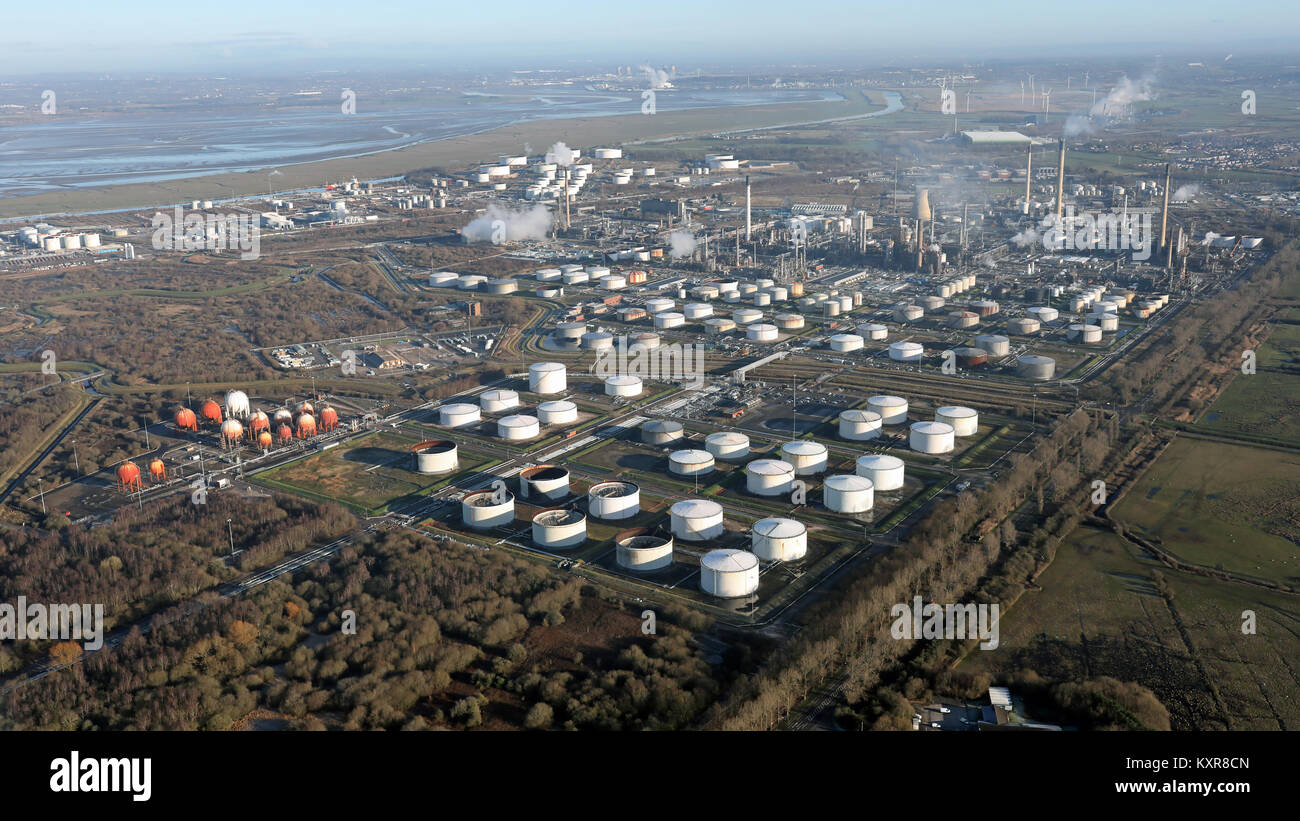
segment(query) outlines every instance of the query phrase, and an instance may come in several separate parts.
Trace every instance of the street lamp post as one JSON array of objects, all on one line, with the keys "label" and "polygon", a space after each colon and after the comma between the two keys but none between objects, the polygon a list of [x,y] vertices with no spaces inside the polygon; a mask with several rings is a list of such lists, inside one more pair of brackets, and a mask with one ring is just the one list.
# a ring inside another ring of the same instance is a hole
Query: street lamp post
[{"label": "street lamp post", "polygon": [[232,518],[228,516],[227,520],[231,551],[231,555],[233,556],[235,552],[233,540]]}]

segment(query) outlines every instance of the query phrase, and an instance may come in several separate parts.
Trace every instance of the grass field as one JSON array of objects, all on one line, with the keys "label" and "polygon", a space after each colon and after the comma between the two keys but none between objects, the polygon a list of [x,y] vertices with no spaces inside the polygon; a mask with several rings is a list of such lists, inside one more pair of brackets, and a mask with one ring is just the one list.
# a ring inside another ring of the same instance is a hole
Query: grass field
[{"label": "grass field", "polygon": [[1196,426],[1209,432],[1240,433],[1300,444],[1300,376],[1277,371],[1264,371],[1252,375],[1238,374],[1199,420]]}]

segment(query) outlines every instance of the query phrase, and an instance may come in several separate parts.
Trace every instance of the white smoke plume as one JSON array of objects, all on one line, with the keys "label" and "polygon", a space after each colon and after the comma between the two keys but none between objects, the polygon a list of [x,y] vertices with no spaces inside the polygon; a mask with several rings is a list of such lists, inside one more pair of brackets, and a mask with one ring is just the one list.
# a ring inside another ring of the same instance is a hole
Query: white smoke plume
[{"label": "white smoke plume", "polygon": [[1020,232],[1012,237],[1010,242],[1018,247],[1026,247],[1035,244],[1040,240],[1041,236],[1033,227],[1029,227]]},{"label": "white smoke plume", "polygon": [[492,242],[497,244],[525,240],[544,240],[553,226],[553,216],[549,209],[541,204],[517,211],[492,202],[484,214],[479,215],[460,231],[467,242]]},{"label": "white smoke plume", "polygon": [[1187,202],[1201,190],[1199,184],[1187,184],[1179,187],[1172,195],[1172,202]]},{"label": "white smoke plume", "polygon": [[1098,120],[1121,117],[1127,115],[1133,103],[1152,100],[1156,95],[1152,88],[1155,80],[1153,74],[1146,74],[1134,81],[1125,74],[1105,97],[1092,105],[1087,115],[1073,114],[1068,117],[1063,129],[1063,136],[1068,139],[1096,133],[1100,124]]},{"label": "white smoke plume", "polygon": [[648,65],[643,64],[639,67],[641,71],[645,73],[651,89],[659,89],[668,87],[671,79],[669,73],[661,69],[656,69]]},{"label": "white smoke plume", "polygon": [[552,163],[564,167],[573,166],[573,158],[572,151],[564,141],[558,141],[548,150],[545,156],[545,162]]},{"label": "white smoke plume", "polygon": [[670,236],[670,257],[675,258],[687,257],[694,253],[698,243],[694,236],[690,233],[686,231],[674,231]]}]

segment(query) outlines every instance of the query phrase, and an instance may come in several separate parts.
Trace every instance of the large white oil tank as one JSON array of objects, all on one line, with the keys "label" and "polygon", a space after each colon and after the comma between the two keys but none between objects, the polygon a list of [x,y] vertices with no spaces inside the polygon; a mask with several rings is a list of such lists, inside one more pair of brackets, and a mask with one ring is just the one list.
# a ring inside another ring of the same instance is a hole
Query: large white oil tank
[{"label": "large white oil tank", "polygon": [[627,281],[626,276],[611,274],[610,275],[600,278],[597,283],[599,287],[609,290],[621,290],[627,287]]},{"label": "large white oil tank", "polygon": [[874,485],[870,479],[854,474],[838,474],[827,477],[823,487],[823,501],[825,506],[832,511],[843,513],[858,513],[870,511],[874,505]]},{"label": "large white oil tank", "polygon": [[448,440],[432,440],[419,443],[411,447],[416,471],[422,474],[439,474],[451,472],[458,467],[458,449],[456,443]]},{"label": "large white oil tank", "polygon": [[537,410],[537,417],[540,424],[549,425],[570,424],[578,421],[578,409],[574,402],[567,400],[555,400],[539,403]]},{"label": "large white oil tank", "polygon": [[837,299],[827,299],[823,304],[823,314],[828,317],[839,316],[842,310],[840,303]]},{"label": "large white oil tank", "polygon": [[880,414],[869,410],[859,409],[848,409],[839,414],[839,434],[841,438],[854,441],[864,441],[881,437],[882,418]]},{"label": "large white oil tank", "polygon": [[643,442],[656,445],[664,445],[683,439],[683,427],[681,423],[673,420],[653,419],[644,423],[641,428],[641,438]]},{"label": "large white oil tank", "polygon": [[622,150],[618,148],[596,148],[593,156],[597,159],[617,159],[622,158]]},{"label": "large white oil tank", "polygon": [[484,392],[479,396],[481,410],[489,412],[500,412],[519,407],[519,397],[516,391],[504,389],[493,389]]},{"label": "large white oil tank", "polygon": [[751,551],[759,558],[768,561],[793,561],[803,558],[807,552],[807,527],[793,518],[769,517],[755,522],[751,532]]},{"label": "large white oil tank", "polygon": [[721,317],[712,317],[704,320],[705,329],[706,333],[716,335],[730,332],[735,330],[736,326],[735,322],[729,319]]},{"label": "large white oil tank", "polygon": [[724,431],[710,434],[706,436],[705,443],[706,450],[717,459],[732,460],[740,460],[748,457],[750,450],[750,441],[747,435],[735,432]]},{"label": "large white oil tank", "polygon": [[1037,319],[1040,323],[1044,323],[1054,321],[1059,318],[1059,311],[1055,308],[1043,306],[1031,307],[1026,310],[1026,314],[1031,318]]},{"label": "large white oil tank", "polygon": [[908,408],[908,401],[902,397],[891,395],[876,395],[868,398],[868,410],[880,416],[882,423],[888,425],[904,424],[907,420]]},{"label": "large white oil tank", "polygon": [[601,331],[595,331],[582,334],[581,339],[581,347],[590,350],[606,350],[612,348],[614,344],[614,338],[612,334]]},{"label": "large white oil tank", "polygon": [[481,420],[481,411],[479,406],[467,403],[454,403],[448,405],[444,405],[439,408],[439,424],[448,427],[461,427],[477,423]]},{"label": "large white oil tank", "polygon": [[1103,332],[1113,332],[1118,330],[1118,315],[1114,313],[1102,313],[1087,316],[1087,321],[1091,324],[1095,324]]},{"label": "large white oil tank", "polygon": [[951,452],[954,448],[954,428],[950,425],[942,422],[928,421],[920,421],[912,424],[910,429],[909,444],[912,449],[919,452],[930,454],[937,454]]},{"label": "large white oil tank", "polygon": [[670,329],[679,327],[685,324],[686,318],[684,314],[679,312],[669,311],[656,314],[653,319],[653,324],[656,329]]},{"label": "large white oil tank", "polygon": [[697,320],[701,320],[712,316],[713,310],[712,306],[706,303],[689,303],[684,306],[683,313],[685,319],[693,321]]},{"label": "large white oil tank", "polygon": [[503,439],[514,441],[531,439],[537,437],[540,433],[540,424],[538,419],[533,416],[516,414],[503,417],[497,422],[498,436]]},{"label": "large white oil tank", "polygon": [[66,235],[61,238],[61,245],[62,249],[75,250],[82,248],[82,244],[80,235]]},{"label": "large white oil tank", "polygon": [[975,435],[978,430],[978,412],[972,408],[963,406],[944,406],[937,409],[935,421],[949,425],[953,428],[954,435],[959,437]]},{"label": "large white oil tank", "polygon": [[487,277],[478,275],[467,275],[460,276],[457,282],[457,287],[462,290],[478,290],[482,284],[487,281]]},{"label": "large white oil tank", "polygon": [[768,459],[750,461],[746,467],[747,478],[746,483],[749,492],[764,496],[788,495],[794,490],[795,467],[786,461]]},{"label": "large white oil tank", "polygon": [[502,278],[491,279],[482,285],[482,290],[486,293],[497,295],[503,295],[517,292],[518,284],[514,279]]},{"label": "large white oil tank", "polygon": [[543,464],[524,469],[519,473],[520,498],[534,504],[557,501],[567,498],[570,493],[570,472],[562,466],[547,464]]},{"label": "large white oil tank", "polygon": [[904,305],[894,310],[893,315],[894,322],[913,322],[921,319],[924,314],[924,309],[918,305]]},{"label": "large white oil tank", "polygon": [[609,481],[592,484],[588,491],[588,512],[595,517],[608,520],[615,520],[633,517],[639,513],[640,487],[633,483],[620,481]]},{"label": "large white oil tank", "polygon": [[855,470],[858,475],[871,480],[875,490],[880,491],[896,490],[903,487],[905,466],[903,460],[895,456],[884,454],[865,454],[857,459]]},{"label": "large white oil tank", "polygon": [[1088,344],[1092,344],[1099,343],[1102,339],[1102,330],[1098,325],[1076,324],[1071,324],[1068,330],[1068,338],[1072,341]]},{"label": "large white oil tank", "polygon": [[61,245],[59,237],[55,236],[45,237],[41,240],[42,249],[46,251],[56,251],[60,249]]},{"label": "large white oil tank", "polygon": [[829,339],[829,347],[832,351],[841,352],[849,352],[861,350],[864,346],[864,340],[862,336],[855,334],[842,333],[833,335]]},{"label": "large white oil tank", "polygon": [[616,561],[619,566],[630,571],[645,572],[657,570],[670,566],[673,560],[673,541],[671,536],[642,532],[631,531],[616,537]]},{"label": "large white oil tank", "polygon": [[570,322],[559,324],[552,335],[561,340],[571,342],[577,342],[587,333],[587,325],[583,322]]},{"label": "large white oil tank", "polygon": [[674,300],[666,298],[652,298],[645,301],[645,309],[647,313],[651,315],[673,310],[675,306]]},{"label": "large white oil tank", "polygon": [[96,233],[87,233],[82,235],[83,243],[84,247],[89,248],[97,248],[101,246],[100,234]]},{"label": "large white oil tank", "polygon": [[787,287],[773,285],[765,288],[765,290],[770,296],[771,302],[780,302],[788,300],[789,294]]},{"label": "large white oil tank", "polygon": [[987,352],[990,357],[998,357],[1005,356],[1009,353],[1010,339],[1004,335],[996,334],[983,334],[976,336],[975,345]]},{"label": "large white oil tank", "polygon": [[700,588],[703,592],[721,598],[735,598],[750,595],[757,590],[759,583],[759,562],[757,557],[750,552],[732,549],[720,549],[707,552],[700,562]]},{"label": "large white oil tank", "polygon": [[673,504],[670,510],[671,529],[675,537],[690,541],[700,541],[717,538],[722,535],[724,529],[723,520],[723,508],[717,502],[697,499],[687,499]]},{"label": "large white oil tank", "polygon": [[621,397],[635,397],[641,394],[643,387],[642,381],[639,377],[628,375],[618,375],[609,377],[604,380],[605,395]]},{"label": "large white oil tank", "polygon": [[805,319],[802,315],[794,313],[782,313],[774,315],[774,323],[779,329],[788,331],[801,329],[805,327]]},{"label": "large white oil tank", "polygon": [[876,341],[882,341],[887,339],[888,331],[887,326],[877,323],[865,323],[857,326],[857,330],[858,334],[869,340]]},{"label": "large white oil tank", "polygon": [[784,443],[781,448],[782,459],[793,466],[797,475],[802,476],[813,475],[825,471],[827,467],[828,454],[826,446],[817,442],[801,440]]},{"label": "large white oil tank", "polygon": [[670,472],[676,475],[687,477],[697,477],[704,476],[712,472],[715,467],[715,460],[713,455],[707,451],[695,449],[683,449],[671,453],[669,457],[669,466]]},{"label": "large white oil tank", "polygon": [[1055,360],[1051,357],[1036,355],[1024,355],[1018,358],[1018,375],[1023,378],[1037,380],[1048,380],[1054,378]]},{"label": "large white oil tank", "polygon": [[532,518],[532,541],[537,546],[546,549],[569,549],[579,545],[586,540],[586,516],[579,511],[566,509],[552,509],[539,512]]},{"label": "large white oil tank", "polygon": [[561,280],[563,273],[559,268],[544,268],[533,272],[533,276],[537,281],[544,282],[556,281]]},{"label": "large white oil tank", "polygon": [[1027,335],[1036,333],[1040,331],[1041,325],[1040,321],[1035,318],[1026,317],[1022,318],[1015,318],[1008,321],[1007,326],[1009,332],[1018,335]]},{"label": "large white oil tank", "polygon": [[590,279],[590,275],[586,271],[580,270],[568,271],[562,274],[562,282],[566,285],[572,285],[588,283]]},{"label": "large white oil tank", "polygon": [[779,332],[776,325],[765,323],[757,323],[749,325],[746,329],[746,338],[751,341],[762,342],[772,342],[778,340]]},{"label": "large white oil tank", "polygon": [[934,313],[945,307],[946,301],[942,296],[926,296],[921,298],[920,303],[921,307],[928,313]]},{"label": "large white oil tank", "polygon": [[762,319],[763,314],[760,310],[747,308],[734,311],[731,316],[732,320],[738,325],[747,325],[758,322]]},{"label": "large white oil tank", "polygon": [[507,491],[499,490],[482,490],[469,493],[462,497],[461,504],[462,521],[466,526],[476,529],[487,529],[509,525],[514,521],[515,503],[515,496]]},{"label": "large white oil tank", "polygon": [[895,342],[890,345],[889,350],[889,355],[891,359],[897,361],[914,362],[922,360],[924,352],[923,346],[919,343],[913,342]]},{"label": "large white oil tank", "polygon": [[529,367],[529,390],[534,393],[546,395],[561,393],[565,391],[567,384],[567,370],[565,365],[557,362],[532,363]]},{"label": "large white oil tank", "polygon": [[430,286],[435,286],[452,287],[457,285],[460,278],[458,273],[447,271],[437,271],[429,274],[428,281]]}]

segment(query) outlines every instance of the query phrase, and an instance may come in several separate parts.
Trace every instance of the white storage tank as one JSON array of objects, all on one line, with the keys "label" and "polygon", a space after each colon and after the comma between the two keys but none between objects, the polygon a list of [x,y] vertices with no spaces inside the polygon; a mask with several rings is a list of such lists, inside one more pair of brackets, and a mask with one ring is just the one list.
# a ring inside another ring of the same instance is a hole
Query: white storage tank
[{"label": "white storage tank", "polygon": [[908,401],[900,396],[886,395],[869,396],[868,403],[868,410],[878,415],[883,424],[890,425],[904,424],[907,420],[908,408]]},{"label": "white storage tank", "polygon": [[487,281],[487,277],[478,275],[465,275],[460,277],[457,283],[457,287],[462,290],[477,290],[483,283]]},{"label": "white storage tank", "polygon": [[462,522],[467,526],[476,529],[489,529],[508,525],[514,522],[515,496],[507,491],[481,490],[466,494],[461,501]]},{"label": "white storage tank", "polygon": [[1091,314],[1086,318],[1090,324],[1095,324],[1103,332],[1113,332],[1118,330],[1118,315],[1114,313]]},{"label": "white storage tank", "polygon": [[839,434],[841,438],[853,441],[864,441],[881,437],[882,419],[880,414],[869,410],[857,409],[848,409],[839,414]]},{"label": "white storage tank", "polygon": [[1008,321],[1007,326],[1009,332],[1018,335],[1027,335],[1039,332],[1041,325],[1039,319],[1026,317],[1024,318],[1015,318]]},{"label": "white storage tank", "polygon": [[567,384],[567,370],[565,365],[557,362],[532,363],[529,367],[529,390],[534,393],[546,395],[561,393],[565,391]]},{"label": "white storage tank", "polygon": [[685,305],[683,309],[683,314],[685,319],[693,321],[700,320],[710,317],[713,313],[713,309],[711,305],[704,303],[691,303]]},{"label": "white storage tank", "polygon": [[768,561],[793,561],[803,558],[807,552],[807,527],[793,518],[770,517],[756,521],[751,531],[751,550],[756,557]]},{"label": "white storage tank", "polygon": [[497,423],[498,436],[503,439],[513,441],[533,439],[540,434],[540,423],[536,417],[527,415],[510,415],[501,418]]},{"label": "white storage tank", "polygon": [[795,475],[795,467],[784,461],[769,459],[761,459],[750,462],[746,467],[747,479],[747,490],[758,495],[765,496],[789,495],[793,491]]},{"label": "white storage tank", "polygon": [[763,318],[763,314],[760,310],[746,308],[734,311],[731,316],[732,320],[738,325],[747,325],[758,322]]},{"label": "white storage tank", "polygon": [[674,300],[665,298],[652,298],[645,301],[645,309],[647,313],[652,315],[672,310],[675,306]]},{"label": "white storage tank", "polygon": [[1078,324],[1071,324],[1068,330],[1068,337],[1070,341],[1091,344],[1099,343],[1102,339],[1102,331],[1100,327],[1096,325]]},{"label": "white storage tank", "polygon": [[612,274],[601,278],[596,283],[601,287],[607,290],[621,290],[627,287],[627,281],[625,276]]},{"label": "white storage tank", "polygon": [[683,313],[669,311],[661,313],[655,314],[653,321],[655,329],[670,329],[679,327],[685,324],[686,318]]},{"label": "white storage tank", "polygon": [[609,377],[604,380],[604,388],[607,395],[627,398],[639,396],[643,388],[642,381],[639,377],[628,375],[618,375]]},{"label": "white storage tank", "polygon": [[890,345],[889,350],[889,355],[891,359],[897,361],[914,362],[922,360],[924,352],[923,346],[919,343],[911,342],[895,342]]},{"label": "white storage tank", "polygon": [[692,541],[700,541],[717,538],[722,535],[724,529],[723,520],[724,516],[722,506],[713,501],[694,499],[689,499],[674,503],[670,509],[671,530],[676,538]]},{"label": "white storage tank", "polygon": [[952,427],[955,435],[960,437],[975,435],[978,430],[978,412],[969,407],[961,406],[944,406],[937,409],[935,421],[946,424]]},{"label": "white storage tank", "polygon": [[548,282],[561,280],[563,273],[559,268],[545,268],[536,270],[532,275],[536,280],[542,282]]},{"label": "white storage tank", "polygon": [[516,391],[504,389],[491,389],[483,392],[480,396],[480,406],[483,411],[492,412],[500,412],[519,407],[519,397]]},{"label": "white storage tank", "polygon": [[564,272],[562,276],[562,282],[566,285],[572,285],[588,283],[590,279],[590,275],[586,272],[581,270]]},{"label": "white storage tank", "polygon": [[710,550],[700,561],[700,588],[703,592],[721,598],[736,598],[753,594],[759,587],[759,562],[755,555],[746,551],[731,549]]},{"label": "white storage tank", "polygon": [[827,467],[828,454],[826,446],[817,442],[800,440],[785,443],[781,448],[782,459],[794,467],[796,475],[802,476],[813,475],[825,471]]},{"label": "white storage tank", "polygon": [[1010,343],[1010,339],[1004,335],[994,334],[981,334],[976,337],[975,341],[975,345],[987,352],[989,356],[994,357],[1006,356],[1009,352]]},{"label": "white storage tank", "polygon": [[748,457],[750,450],[750,441],[747,435],[735,432],[722,431],[706,435],[705,444],[706,450],[717,459],[732,460],[740,460]]},{"label": "white storage tank", "polygon": [[772,302],[780,302],[788,300],[789,296],[787,287],[773,285],[765,288],[765,290],[769,295]]},{"label": "white storage tank", "polygon": [[856,334],[841,333],[832,335],[829,339],[829,346],[832,351],[841,352],[849,352],[861,350],[864,346],[864,341],[863,337]]},{"label": "white storage tank", "polygon": [[865,454],[857,459],[855,468],[857,475],[871,480],[876,491],[886,491],[895,490],[903,487],[905,466],[903,460],[895,456],[884,454]]},{"label": "white storage tank", "polygon": [[587,331],[587,325],[583,322],[569,322],[558,325],[554,333],[557,338],[565,341],[574,342],[581,340]]},{"label": "white storage tank", "polygon": [[837,299],[829,299],[823,303],[823,314],[828,317],[838,316],[841,312],[841,305]]},{"label": "white storage tank", "polygon": [[829,510],[842,513],[860,513],[870,511],[874,505],[874,485],[870,479],[854,474],[836,474],[828,477],[823,486],[823,503]]},{"label": "white storage tank", "polygon": [[774,322],[779,329],[788,331],[801,329],[805,327],[805,319],[802,315],[793,313],[781,313],[774,316]]},{"label": "white storage tank", "polygon": [[456,443],[448,440],[431,440],[415,444],[411,449],[414,459],[416,472],[423,474],[440,474],[454,471],[458,466],[458,449]]},{"label": "white storage tank", "polygon": [[1048,380],[1054,377],[1055,362],[1051,357],[1036,355],[1024,355],[1018,358],[1018,375],[1023,378],[1038,380]]},{"label": "white storage tank", "polygon": [[637,572],[647,572],[662,569],[671,565],[673,560],[673,541],[671,536],[632,531],[616,536],[616,560],[618,565],[625,569]]},{"label": "white storage tank", "polygon": [[514,279],[499,278],[497,279],[491,279],[482,286],[482,290],[486,293],[497,295],[501,295],[513,293],[517,292],[518,284]]},{"label": "white storage tank", "polygon": [[707,451],[695,449],[683,449],[671,453],[669,457],[669,466],[670,472],[676,475],[687,477],[702,477],[714,471],[715,463],[713,455]]},{"label": "white storage tank", "polygon": [[1030,317],[1036,319],[1041,323],[1055,321],[1059,316],[1059,312],[1056,308],[1041,306],[1031,307],[1026,310],[1026,314]]},{"label": "white storage tank", "polygon": [[756,323],[746,327],[746,338],[751,341],[762,342],[772,342],[777,340],[779,335],[778,329],[775,325],[764,323]]},{"label": "white storage tank", "polygon": [[877,323],[865,323],[857,326],[857,330],[858,334],[869,340],[876,341],[882,341],[886,339],[888,334],[888,330],[887,326]]},{"label": "white storage tank", "polygon": [[564,509],[552,509],[539,512],[532,518],[532,541],[537,546],[546,549],[569,549],[579,545],[586,540],[586,516],[579,511]]},{"label": "white storage tank", "polygon": [[612,348],[614,343],[614,337],[611,333],[597,331],[582,334],[581,339],[581,347],[590,350],[606,350]]},{"label": "white storage tank", "polygon": [[906,305],[895,309],[893,313],[894,322],[913,322],[921,319],[924,314],[923,308],[918,305]]},{"label": "white storage tank", "polygon": [[641,438],[643,442],[656,445],[664,445],[683,439],[683,427],[681,423],[672,420],[652,419],[643,424],[641,430]]},{"label": "white storage tank", "polygon": [[926,296],[921,298],[920,303],[921,307],[928,313],[933,313],[939,311],[946,305],[946,301],[943,297],[937,296]]},{"label": "white storage tank", "polygon": [[717,335],[730,332],[735,330],[736,326],[735,322],[729,319],[718,317],[711,317],[704,321],[706,333]]},{"label": "white storage tank", "polygon": [[481,414],[479,406],[467,403],[455,403],[444,405],[439,408],[439,424],[447,427],[462,427],[478,423],[481,419]]},{"label": "white storage tank", "polygon": [[609,481],[592,484],[588,491],[588,512],[597,519],[615,520],[629,518],[639,514],[640,489],[636,484],[622,481]]},{"label": "white storage tank", "polygon": [[948,314],[948,323],[949,327],[957,329],[963,329],[973,327],[977,325],[979,320],[979,315],[973,312],[967,311],[957,311]]},{"label": "white storage tank", "polygon": [[571,424],[578,420],[578,409],[574,402],[567,400],[554,400],[540,403],[537,409],[537,417],[540,424],[549,425]]},{"label": "white storage tank", "polygon": [[937,454],[951,452],[954,448],[954,429],[951,425],[941,422],[924,421],[911,424],[909,439],[909,444],[912,449],[919,452],[930,454]]},{"label": "white storage tank", "polygon": [[557,501],[567,498],[570,493],[570,472],[562,466],[547,464],[543,464],[524,469],[519,473],[520,498],[534,504]]}]

